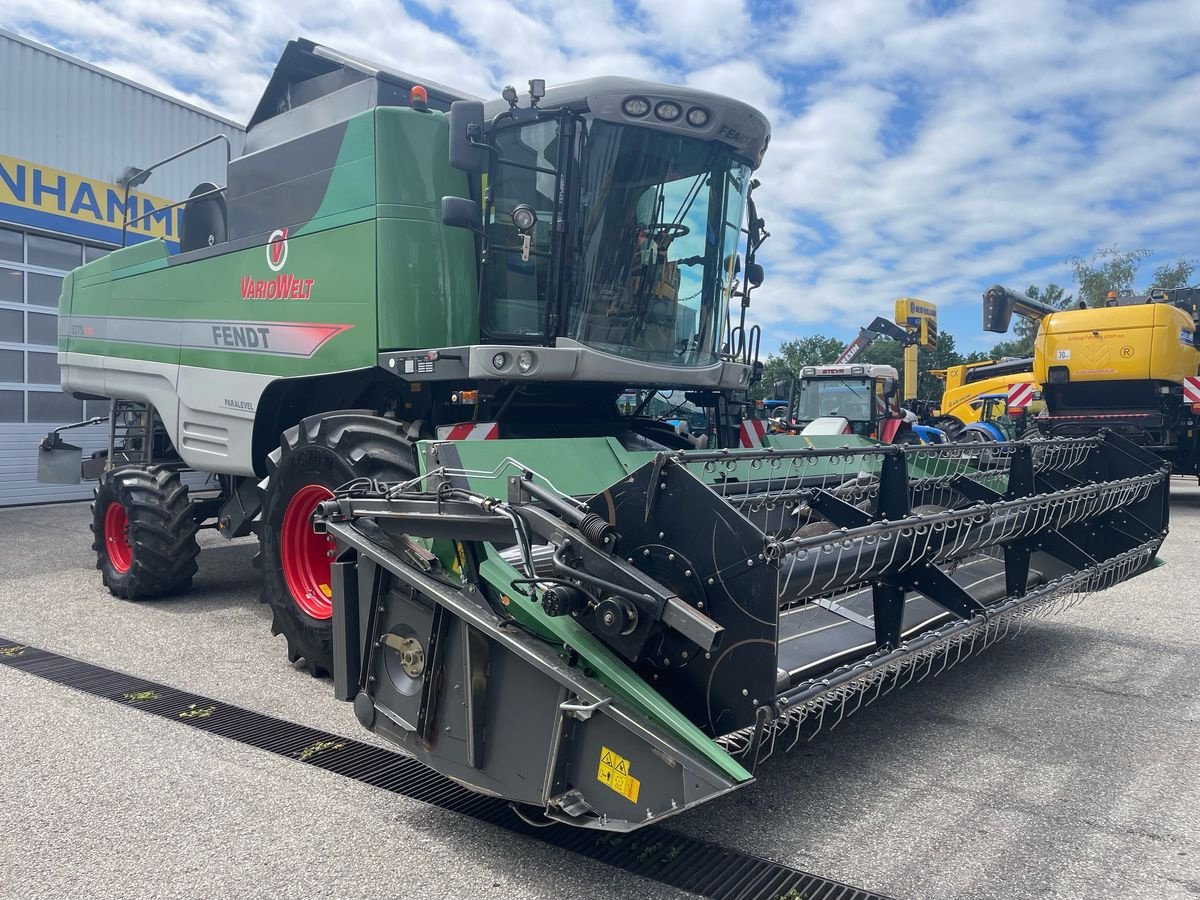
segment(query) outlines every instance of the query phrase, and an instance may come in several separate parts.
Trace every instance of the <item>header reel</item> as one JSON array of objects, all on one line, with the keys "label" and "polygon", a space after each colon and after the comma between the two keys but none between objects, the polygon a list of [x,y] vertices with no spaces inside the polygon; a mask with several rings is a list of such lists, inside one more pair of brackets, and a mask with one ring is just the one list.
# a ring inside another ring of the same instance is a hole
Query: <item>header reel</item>
[{"label": "header reel", "polygon": [[[340,578],[335,578],[335,619],[346,635],[336,675],[339,695],[354,699],[361,721],[398,741],[444,773],[576,824],[627,829],[743,783],[782,740],[793,743],[915,677],[941,672],[1041,613],[1060,608],[1150,567],[1167,529],[1167,472],[1160,462],[1115,434],[1082,439],[990,444],[985,449],[952,445],[624,454],[626,475],[583,501],[556,490],[529,465],[499,456],[492,471],[445,465],[406,485],[353,485],[319,511],[317,524],[338,539]],[[599,752],[653,746],[654,752],[637,754],[643,773],[662,781],[649,806],[596,783],[596,761],[578,752],[603,730]],[[420,683],[397,682],[394,645],[401,639],[410,658],[416,641],[425,661]],[[514,782],[509,752],[539,761],[538,791]],[[540,704],[552,728],[539,736],[512,732]],[[443,464],[455,459],[451,444],[436,444]],[[465,683],[475,684],[483,695],[460,700]],[[474,726],[454,724],[464,702]],[[459,754],[457,731],[473,752]]]}]

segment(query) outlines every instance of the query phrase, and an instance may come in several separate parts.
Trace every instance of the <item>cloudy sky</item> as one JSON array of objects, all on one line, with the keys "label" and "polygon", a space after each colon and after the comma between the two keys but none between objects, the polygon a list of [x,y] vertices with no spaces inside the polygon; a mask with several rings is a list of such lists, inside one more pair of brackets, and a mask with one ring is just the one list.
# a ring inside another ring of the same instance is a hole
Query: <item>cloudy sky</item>
[{"label": "cloudy sky", "polygon": [[486,97],[536,76],[555,83],[597,74],[626,74],[716,90],[750,102],[768,114],[775,132],[761,175],[760,206],[773,236],[762,251],[768,279],[751,311],[765,329],[764,348],[816,331],[849,337],[876,314],[890,315],[893,298],[907,294],[936,302],[963,350],[987,348],[995,339],[980,332],[980,295],[989,284],[1071,283],[1067,258],[1108,246],[1154,249],[1142,273],[1182,256],[1200,257],[1200,5],[1196,0],[1088,2],[1081,0],[595,0],[291,0],[287,4],[264,0],[5,0],[0,24],[108,69],[245,122],[285,41],[299,35]]}]

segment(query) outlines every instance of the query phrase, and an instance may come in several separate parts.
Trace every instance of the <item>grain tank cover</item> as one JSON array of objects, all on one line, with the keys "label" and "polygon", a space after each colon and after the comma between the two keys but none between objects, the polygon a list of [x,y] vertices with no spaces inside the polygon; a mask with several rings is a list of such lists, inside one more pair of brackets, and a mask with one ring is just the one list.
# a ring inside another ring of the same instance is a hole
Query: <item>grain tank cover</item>
[{"label": "grain tank cover", "polygon": [[470,95],[410,74],[351,56],[302,38],[289,42],[273,72],[262,97],[248,124],[247,153],[311,132],[377,106],[408,106],[411,88],[418,83],[426,89],[429,108],[445,112],[453,101],[474,98]]}]

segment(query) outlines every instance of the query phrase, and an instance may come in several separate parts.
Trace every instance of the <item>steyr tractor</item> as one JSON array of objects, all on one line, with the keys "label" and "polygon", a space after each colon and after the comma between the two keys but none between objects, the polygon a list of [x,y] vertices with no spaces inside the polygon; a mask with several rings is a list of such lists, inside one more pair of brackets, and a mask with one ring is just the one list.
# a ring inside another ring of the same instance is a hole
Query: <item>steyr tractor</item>
[{"label": "steyr tractor", "polygon": [[789,430],[802,435],[856,435],[889,444],[945,443],[945,435],[935,428],[918,424],[918,416],[897,401],[898,373],[893,366],[853,364],[804,367],[795,383]]},{"label": "steyr tractor", "polygon": [[[1151,567],[1166,531],[1166,475],[1158,460],[1116,435],[995,445],[984,464],[953,447],[884,445],[857,434],[763,436],[742,450],[744,399],[757,363],[758,332],[745,319],[764,231],[751,194],[770,133],[766,117],[747,104],[695,89],[609,76],[548,88],[539,80],[487,102],[305,41],[293,41],[276,67],[224,185],[200,184],[184,208],[180,253],[155,240],[135,244],[75,270],[63,283],[59,353],[65,391],[111,401],[109,449],[84,465],[98,481],[91,513],[97,565],[112,594],[134,601],[186,590],[197,568],[197,528],[258,537],[264,600],[293,660],[326,674],[362,725],[463,785],[510,801],[526,816],[615,831],[634,830],[751,783],[757,764],[899,686],[937,672],[1045,612]],[[669,423],[620,406],[623,393],[676,390],[705,413],[712,443],[701,449]],[[847,401],[880,402],[866,370],[829,412],[858,422]],[[208,473],[217,490],[193,496],[181,474]],[[48,437],[43,454],[72,452]]]}]

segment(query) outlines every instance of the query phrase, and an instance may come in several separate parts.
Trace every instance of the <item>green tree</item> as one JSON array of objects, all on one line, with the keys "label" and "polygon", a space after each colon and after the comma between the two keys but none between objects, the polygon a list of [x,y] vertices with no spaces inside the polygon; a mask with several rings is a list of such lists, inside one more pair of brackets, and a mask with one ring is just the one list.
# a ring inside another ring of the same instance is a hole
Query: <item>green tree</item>
[{"label": "green tree", "polygon": [[[990,358],[995,359],[1006,357],[1025,357],[1033,355],[1033,347],[1039,324],[1039,321],[1016,317],[1013,322],[1012,327],[1014,338],[996,344],[992,349]],[[1030,298],[1047,304],[1057,309],[1066,309],[1072,304],[1073,295],[1067,294],[1063,287],[1055,283],[1051,283],[1044,289],[1036,285],[1031,285],[1023,292]]]},{"label": "green tree", "polygon": [[988,358],[995,360],[1000,360],[1006,357],[1020,358],[1032,355],[1032,341],[1026,341],[1022,339],[1016,339],[997,343],[988,354]]},{"label": "green tree", "polygon": [[783,342],[777,353],[769,354],[765,361],[763,378],[752,391],[752,397],[758,399],[773,396],[775,382],[788,380],[805,366],[828,364],[834,361],[847,343],[838,338],[818,334]]},{"label": "green tree", "polygon": [[1117,296],[1129,296],[1134,294],[1134,281],[1141,261],[1152,254],[1147,248],[1121,252],[1115,247],[1098,249],[1090,258],[1072,257],[1068,261],[1072,268],[1077,286],[1077,296],[1090,307],[1100,307],[1104,305],[1109,293],[1114,291]]},{"label": "green tree", "polygon": [[[1068,294],[1062,286],[1052,282],[1043,289],[1036,285],[1031,285],[1026,289],[1025,294],[1032,299],[1040,301],[1056,309],[1062,310],[1068,308],[1073,301],[1074,295]],[[1038,322],[1023,318],[1018,318],[1013,328],[1016,337],[1027,344],[1027,349],[1023,349],[1018,355],[1022,356],[1031,355],[1033,351],[1033,342],[1038,330]]]},{"label": "green tree", "polygon": [[1153,282],[1150,286],[1151,288],[1172,289],[1181,288],[1189,286],[1192,276],[1196,271],[1198,265],[1197,260],[1180,257],[1176,263],[1161,266],[1155,270]]}]

